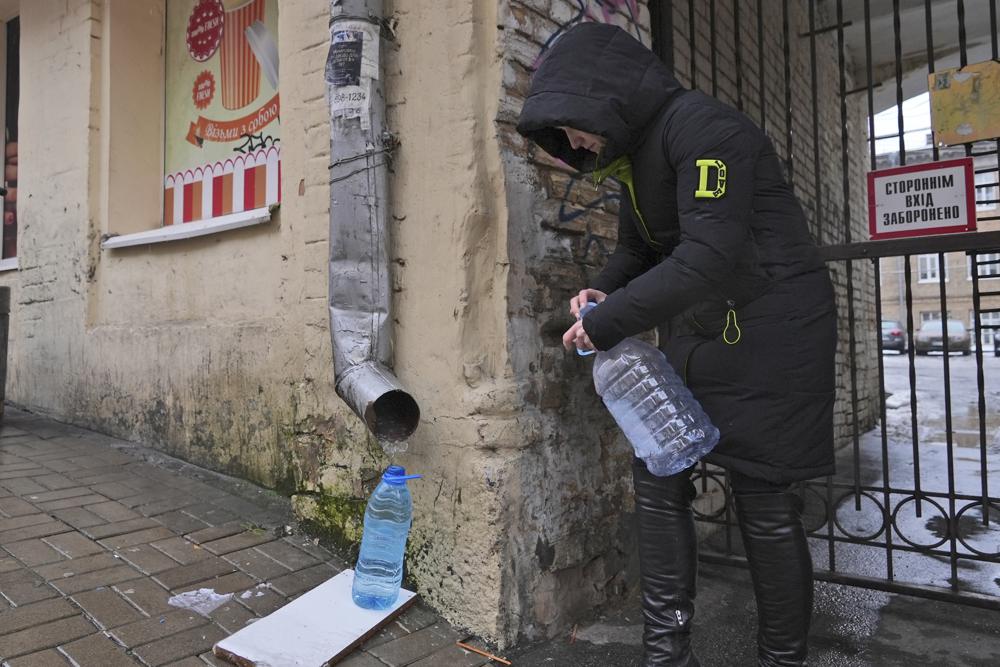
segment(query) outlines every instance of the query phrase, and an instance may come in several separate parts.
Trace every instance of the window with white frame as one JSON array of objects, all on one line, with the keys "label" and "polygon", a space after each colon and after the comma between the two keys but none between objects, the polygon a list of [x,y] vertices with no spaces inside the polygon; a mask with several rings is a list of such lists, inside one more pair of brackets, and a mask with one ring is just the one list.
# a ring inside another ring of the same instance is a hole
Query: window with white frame
[{"label": "window with white frame", "polygon": [[979,262],[978,271],[979,278],[985,278],[1000,277],[1000,253],[981,253],[967,256],[967,279],[972,280],[972,266],[974,261]]},{"label": "window with white frame", "polygon": [[996,209],[997,205],[996,201],[998,198],[998,179],[1000,175],[996,169],[984,172],[975,174],[975,189],[976,209],[979,211]]},{"label": "window with white frame", "polygon": [[[1000,327],[1000,312],[983,312],[980,314],[981,332],[981,339],[982,349],[987,350],[992,350],[995,341],[1000,335],[1000,328],[991,328],[994,326]],[[975,312],[970,310],[970,332],[975,332]]]},{"label": "window with white frame", "polygon": [[107,74],[102,83],[102,128],[107,127],[109,151],[130,167],[106,173],[107,232],[100,247],[114,249],[190,238],[268,222],[280,199],[280,145],[278,81],[278,0],[124,0],[104,3],[104,39],[111,47]]},{"label": "window with white frame", "polygon": [[[918,256],[918,282],[924,283],[931,282],[935,282],[939,280],[939,267],[937,254],[926,254]],[[948,281],[947,260],[945,257],[944,266],[944,280]]]},{"label": "window with white frame", "polygon": [[927,322],[941,319],[941,311],[921,311],[920,316],[921,324],[927,323]]}]

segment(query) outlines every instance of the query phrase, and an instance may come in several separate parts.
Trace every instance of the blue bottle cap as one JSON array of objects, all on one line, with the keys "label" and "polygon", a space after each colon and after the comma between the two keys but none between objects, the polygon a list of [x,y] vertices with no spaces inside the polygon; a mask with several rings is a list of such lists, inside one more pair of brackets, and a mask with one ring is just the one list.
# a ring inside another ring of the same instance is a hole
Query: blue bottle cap
[{"label": "blue bottle cap", "polygon": [[382,479],[386,483],[399,485],[404,484],[408,480],[412,479],[423,478],[421,474],[407,475],[405,469],[400,466],[392,465],[387,468],[383,474]]},{"label": "blue bottle cap", "polygon": [[[597,302],[590,301],[579,310],[578,320],[583,318],[586,314],[598,306]],[[580,356],[587,356],[595,354],[596,350],[586,350],[577,348],[577,354]]]}]

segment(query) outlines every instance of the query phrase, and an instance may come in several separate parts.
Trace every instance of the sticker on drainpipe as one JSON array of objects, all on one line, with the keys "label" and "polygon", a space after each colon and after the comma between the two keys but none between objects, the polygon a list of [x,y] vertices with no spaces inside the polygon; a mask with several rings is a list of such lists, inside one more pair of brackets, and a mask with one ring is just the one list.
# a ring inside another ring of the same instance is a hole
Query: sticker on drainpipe
[{"label": "sticker on drainpipe", "polygon": [[330,47],[324,76],[330,87],[330,101],[331,118],[359,118],[363,129],[370,129],[369,112],[372,81],[379,77],[379,27],[369,22],[345,20],[336,22],[331,28]]}]

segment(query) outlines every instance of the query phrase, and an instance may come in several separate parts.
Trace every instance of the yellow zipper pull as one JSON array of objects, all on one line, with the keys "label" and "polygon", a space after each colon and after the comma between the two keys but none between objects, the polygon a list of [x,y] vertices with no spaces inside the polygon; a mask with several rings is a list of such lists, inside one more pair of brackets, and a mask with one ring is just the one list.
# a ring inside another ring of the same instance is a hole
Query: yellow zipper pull
[{"label": "yellow zipper pull", "polygon": [[[722,336],[724,342],[729,345],[735,345],[740,341],[742,333],[737,321],[737,314],[734,308],[735,304],[733,300],[728,300],[727,303],[730,307],[727,313],[726,324]],[[734,339],[730,340],[729,337],[729,331],[731,325],[735,329],[736,335]]]}]

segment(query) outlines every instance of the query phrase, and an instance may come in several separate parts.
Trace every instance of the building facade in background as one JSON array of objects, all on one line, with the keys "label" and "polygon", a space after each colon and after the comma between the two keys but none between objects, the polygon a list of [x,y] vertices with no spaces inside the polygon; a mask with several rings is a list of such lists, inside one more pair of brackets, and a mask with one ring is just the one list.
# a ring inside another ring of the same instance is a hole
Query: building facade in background
[{"label": "building facade in background", "polygon": [[[346,546],[358,542],[365,502],[388,458],[334,392],[327,303],[330,114],[323,73],[329,42],[330,0],[67,0],[56,2],[0,0],[0,20],[7,21],[7,184],[18,184],[5,206],[0,283],[13,289],[8,397],[23,408],[129,440],[291,494],[302,517]],[[634,583],[629,449],[591,389],[588,367],[561,349],[567,302],[614,248],[618,192],[594,187],[521,140],[513,128],[534,67],[560,33],[582,20],[615,23],[672,61],[678,78],[744,110],[772,136],[819,242],[832,245],[863,236],[866,113],[860,96],[840,106],[841,75],[834,32],[808,38],[808,3],[679,2],[659,4],[655,23],[640,0],[502,0],[397,2],[392,3],[382,73],[390,126],[398,138],[391,175],[395,371],[421,405],[421,426],[396,461],[425,476],[412,486],[415,509],[407,572],[425,599],[452,620],[502,643],[560,632],[587,610],[623,596]],[[855,420],[864,428],[875,419],[875,365],[859,368],[858,415],[842,394],[837,409],[837,435],[845,442]],[[875,319],[873,274],[852,277],[859,321]],[[849,284],[841,266],[830,265],[842,302]],[[875,340],[859,340],[859,359],[871,359]]]}]

